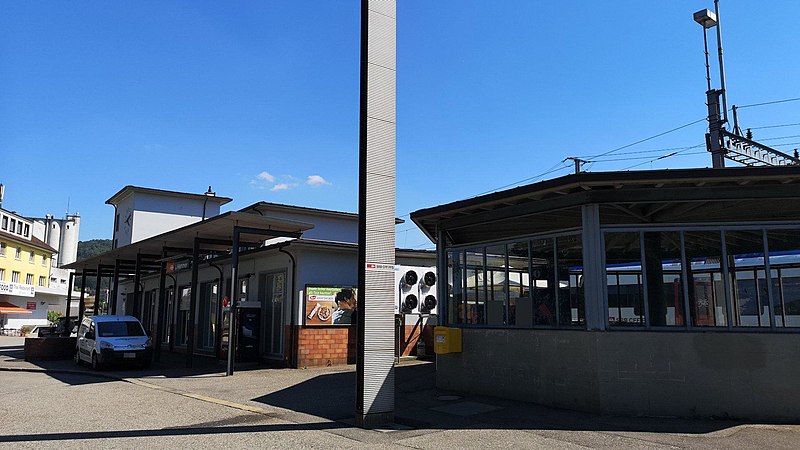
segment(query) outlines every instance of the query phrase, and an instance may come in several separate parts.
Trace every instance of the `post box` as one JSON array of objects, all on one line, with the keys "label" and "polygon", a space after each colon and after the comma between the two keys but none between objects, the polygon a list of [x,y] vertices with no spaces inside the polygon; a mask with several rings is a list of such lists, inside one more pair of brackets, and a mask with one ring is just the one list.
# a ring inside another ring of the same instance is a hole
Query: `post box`
[{"label": "post box", "polygon": [[460,328],[453,328],[441,326],[434,327],[434,350],[436,354],[458,353],[462,351],[462,334]]}]

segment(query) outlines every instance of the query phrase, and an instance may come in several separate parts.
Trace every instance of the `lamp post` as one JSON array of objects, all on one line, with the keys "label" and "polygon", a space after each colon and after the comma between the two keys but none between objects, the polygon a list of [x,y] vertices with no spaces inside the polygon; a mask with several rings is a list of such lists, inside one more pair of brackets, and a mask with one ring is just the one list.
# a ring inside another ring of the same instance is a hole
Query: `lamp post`
[{"label": "lamp post", "polygon": [[[715,0],[715,12],[705,9],[694,13],[693,18],[703,29],[707,87],[707,97],[709,132],[706,136],[707,148],[712,154],[712,163],[714,168],[724,168],[726,151],[722,143],[722,133],[724,124],[728,122],[727,103],[725,88],[724,68],[718,0]],[[712,89],[711,84],[707,34],[707,30],[716,26],[720,76],[720,89]],[[722,114],[720,114],[720,96],[721,98]]]}]

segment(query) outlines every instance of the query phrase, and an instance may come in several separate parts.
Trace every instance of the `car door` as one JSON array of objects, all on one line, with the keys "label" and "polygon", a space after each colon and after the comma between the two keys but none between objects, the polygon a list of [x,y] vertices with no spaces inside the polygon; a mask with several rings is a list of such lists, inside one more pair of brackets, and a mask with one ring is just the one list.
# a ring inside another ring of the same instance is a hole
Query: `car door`
[{"label": "car door", "polygon": [[85,359],[86,349],[86,340],[84,336],[88,329],[88,324],[84,321],[80,326],[78,330],[77,337],[77,346],[80,359]]},{"label": "car door", "polygon": [[95,348],[96,342],[96,333],[95,324],[92,320],[89,325],[88,334],[90,336],[85,339],[86,345],[86,351],[85,355],[87,360],[91,362],[91,358],[92,352]]}]

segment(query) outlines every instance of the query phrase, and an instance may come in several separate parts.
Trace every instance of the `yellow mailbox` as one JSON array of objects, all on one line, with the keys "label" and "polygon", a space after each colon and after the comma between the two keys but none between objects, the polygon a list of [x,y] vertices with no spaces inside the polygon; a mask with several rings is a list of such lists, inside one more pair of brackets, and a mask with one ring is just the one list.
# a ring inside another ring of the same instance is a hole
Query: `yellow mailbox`
[{"label": "yellow mailbox", "polygon": [[462,351],[462,334],[460,328],[452,328],[441,326],[434,327],[434,350],[436,354],[458,353]]}]

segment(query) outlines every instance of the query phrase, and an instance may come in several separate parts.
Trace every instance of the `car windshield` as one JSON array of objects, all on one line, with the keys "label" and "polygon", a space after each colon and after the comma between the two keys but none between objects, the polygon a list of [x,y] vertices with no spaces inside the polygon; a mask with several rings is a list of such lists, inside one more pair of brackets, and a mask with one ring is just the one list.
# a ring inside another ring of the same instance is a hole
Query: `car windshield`
[{"label": "car windshield", "polygon": [[97,324],[98,334],[101,337],[113,337],[136,336],[143,336],[144,332],[139,322],[133,321],[119,321],[117,322],[101,322]]}]

